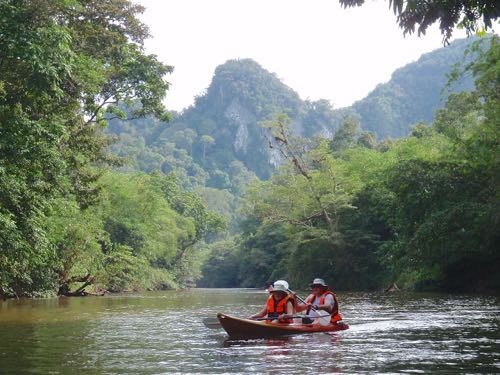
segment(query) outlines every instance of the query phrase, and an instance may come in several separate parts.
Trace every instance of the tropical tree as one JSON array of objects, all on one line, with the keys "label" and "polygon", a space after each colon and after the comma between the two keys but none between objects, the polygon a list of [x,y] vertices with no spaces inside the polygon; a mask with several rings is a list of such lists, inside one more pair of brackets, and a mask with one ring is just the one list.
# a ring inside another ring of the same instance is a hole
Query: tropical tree
[{"label": "tropical tree", "polygon": [[202,135],[200,139],[202,146],[202,156],[203,160],[205,160],[206,154],[206,149],[210,146],[215,143],[215,139],[212,137],[208,135]]}]

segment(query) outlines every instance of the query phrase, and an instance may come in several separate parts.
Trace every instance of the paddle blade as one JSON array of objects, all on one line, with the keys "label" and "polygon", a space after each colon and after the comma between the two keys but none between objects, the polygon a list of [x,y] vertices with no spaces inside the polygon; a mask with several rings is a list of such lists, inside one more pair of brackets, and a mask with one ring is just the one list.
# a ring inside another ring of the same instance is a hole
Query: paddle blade
[{"label": "paddle blade", "polygon": [[202,321],[205,326],[210,329],[218,329],[222,328],[222,327],[218,319],[216,318],[204,318]]}]

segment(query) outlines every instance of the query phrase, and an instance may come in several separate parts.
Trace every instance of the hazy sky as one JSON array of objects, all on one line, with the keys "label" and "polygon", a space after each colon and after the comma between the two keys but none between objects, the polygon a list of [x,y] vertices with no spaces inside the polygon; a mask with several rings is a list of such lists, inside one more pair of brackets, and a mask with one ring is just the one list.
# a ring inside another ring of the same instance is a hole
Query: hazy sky
[{"label": "hazy sky", "polygon": [[[364,97],[380,83],[388,81],[394,70],[416,60],[423,53],[431,51],[442,46],[442,38],[436,24],[420,39],[415,35],[402,35],[388,1],[367,1],[363,7],[344,9],[335,0],[133,0],[147,8],[141,18],[149,27],[153,37],[146,42],[146,51],[157,55],[160,60],[175,67],[174,73],[167,76],[167,80],[172,84],[165,103],[168,109],[180,110],[192,104],[194,96],[201,95],[210,84],[215,68],[229,59],[242,58],[252,58],[269,71],[275,73],[287,85],[297,92],[302,99],[328,99],[335,108],[346,106]],[[463,32],[455,32],[454,37],[465,37]]]}]

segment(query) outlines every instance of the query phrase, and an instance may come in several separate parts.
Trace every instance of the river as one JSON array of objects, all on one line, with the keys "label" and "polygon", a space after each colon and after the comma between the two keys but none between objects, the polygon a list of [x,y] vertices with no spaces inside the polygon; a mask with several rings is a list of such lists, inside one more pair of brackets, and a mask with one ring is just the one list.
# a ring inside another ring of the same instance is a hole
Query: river
[{"label": "river", "polygon": [[267,296],[263,290],[243,289],[193,289],[184,291],[171,291],[98,297],[11,300],[0,302],[0,374],[133,374],[194,373],[238,374],[257,373],[287,374],[306,373],[500,373],[500,297],[490,296],[390,293],[338,293],[345,322],[350,325],[350,329],[341,332],[298,335],[281,338],[240,341],[230,341],[223,330],[208,329],[202,323],[203,318],[214,317],[218,311],[245,317],[257,311],[264,305]]}]

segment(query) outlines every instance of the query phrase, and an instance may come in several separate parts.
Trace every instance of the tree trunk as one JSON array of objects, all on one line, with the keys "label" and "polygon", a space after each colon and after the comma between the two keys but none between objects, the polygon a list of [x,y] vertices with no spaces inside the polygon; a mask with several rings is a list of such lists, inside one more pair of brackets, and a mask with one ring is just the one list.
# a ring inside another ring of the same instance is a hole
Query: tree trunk
[{"label": "tree trunk", "polygon": [[[95,277],[90,274],[85,275],[87,276],[79,277],[73,277],[69,279],[63,280],[63,281],[59,288],[58,295],[63,296],[77,296],[98,295],[103,295],[108,291],[102,290],[97,293],[85,292],[85,288],[94,283]],[[81,282],[85,283],[77,289],[73,291],[70,290],[70,283],[74,282]]]}]

